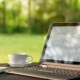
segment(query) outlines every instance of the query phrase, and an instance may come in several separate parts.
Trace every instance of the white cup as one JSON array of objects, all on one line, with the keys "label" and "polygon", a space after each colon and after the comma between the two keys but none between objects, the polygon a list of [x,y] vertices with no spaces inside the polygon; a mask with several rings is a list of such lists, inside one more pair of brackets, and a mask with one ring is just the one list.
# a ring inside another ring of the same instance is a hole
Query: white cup
[{"label": "white cup", "polygon": [[[33,59],[33,57],[28,55],[29,54],[23,53],[25,54],[21,53],[12,53],[14,54],[10,54],[8,55],[9,59],[9,63],[16,64],[22,64],[31,63]],[[28,56],[30,59],[31,60],[27,60]]]}]

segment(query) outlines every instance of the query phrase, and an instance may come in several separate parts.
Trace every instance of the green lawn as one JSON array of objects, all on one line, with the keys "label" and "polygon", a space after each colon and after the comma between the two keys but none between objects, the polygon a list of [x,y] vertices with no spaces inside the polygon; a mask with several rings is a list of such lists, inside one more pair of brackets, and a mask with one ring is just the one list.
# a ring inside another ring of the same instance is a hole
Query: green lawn
[{"label": "green lawn", "polygon": [[39,61],[42,51],[45,39],[45,35],[32,35],[22,34],[8,35],[4,35],[0,34],[0,63],[5,63],[9,61],[8,58],[8,54],[13,53],[19,53],[23,52],[27,53],[32,56],[33,56],[33,62],[35,62]]}]

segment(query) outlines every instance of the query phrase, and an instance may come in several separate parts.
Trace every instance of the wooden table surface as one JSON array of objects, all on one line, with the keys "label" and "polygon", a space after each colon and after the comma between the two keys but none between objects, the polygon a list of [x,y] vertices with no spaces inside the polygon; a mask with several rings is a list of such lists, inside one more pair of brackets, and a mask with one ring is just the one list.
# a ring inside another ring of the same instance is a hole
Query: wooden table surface
[{"label": "wooden table surface", "polygon": [[[0,80],[43,80],[45,79],[36,78],[24,76],[17,75],[13,74],[9,74],[4,72],[0,72]],[[1,69],[3,67],[11,67],[6,63],[2,64],[0,64]]]},{"label": "wooden table surface", "polygon": [[[0,72],[0,80],[49,80],[47,79],[43,79],[31,77],[18,75],[14,74],[4,73],[6,72]],[[9,68],[10,66],[6,63],[2,64],[0,64],[0,67],[4,67],[5,69],[5,67]],[[69,80],[80,80],[80,77],[77,78],[71,79]],[[32,63],[36,65],[38,64],[36,63]],[[51,79],[54,80],[56,79]]]}]

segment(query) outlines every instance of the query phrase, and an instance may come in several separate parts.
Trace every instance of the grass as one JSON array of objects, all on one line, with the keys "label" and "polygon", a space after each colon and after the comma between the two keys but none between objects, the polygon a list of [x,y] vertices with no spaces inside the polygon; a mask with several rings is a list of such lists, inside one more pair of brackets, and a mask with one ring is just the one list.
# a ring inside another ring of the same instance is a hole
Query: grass
[{"label": "grass", "polygon": [[23,52],[27,53],[32,56],[33,56],[33,62],[38,62],[40,59],[43,47],[45,39],[44,41],[44,39],[45,35],[31,35],[27,34],[29,35],[25,34],[20,34],[10,35],[6,35],[0,34],[0,63],[7,63],[9,61],[8,58],[8,54],[13,53],[19,53]]}]

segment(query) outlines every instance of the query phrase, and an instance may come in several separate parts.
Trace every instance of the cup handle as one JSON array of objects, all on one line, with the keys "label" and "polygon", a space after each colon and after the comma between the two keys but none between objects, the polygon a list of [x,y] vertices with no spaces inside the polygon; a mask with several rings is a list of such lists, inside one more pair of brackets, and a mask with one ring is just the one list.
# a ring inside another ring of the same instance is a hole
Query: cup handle
[{"label": "cup handle", "polygon": [[26,61],[29,63],[32,63],[33,57],[31,56],[26,57],[31,59]]}]

